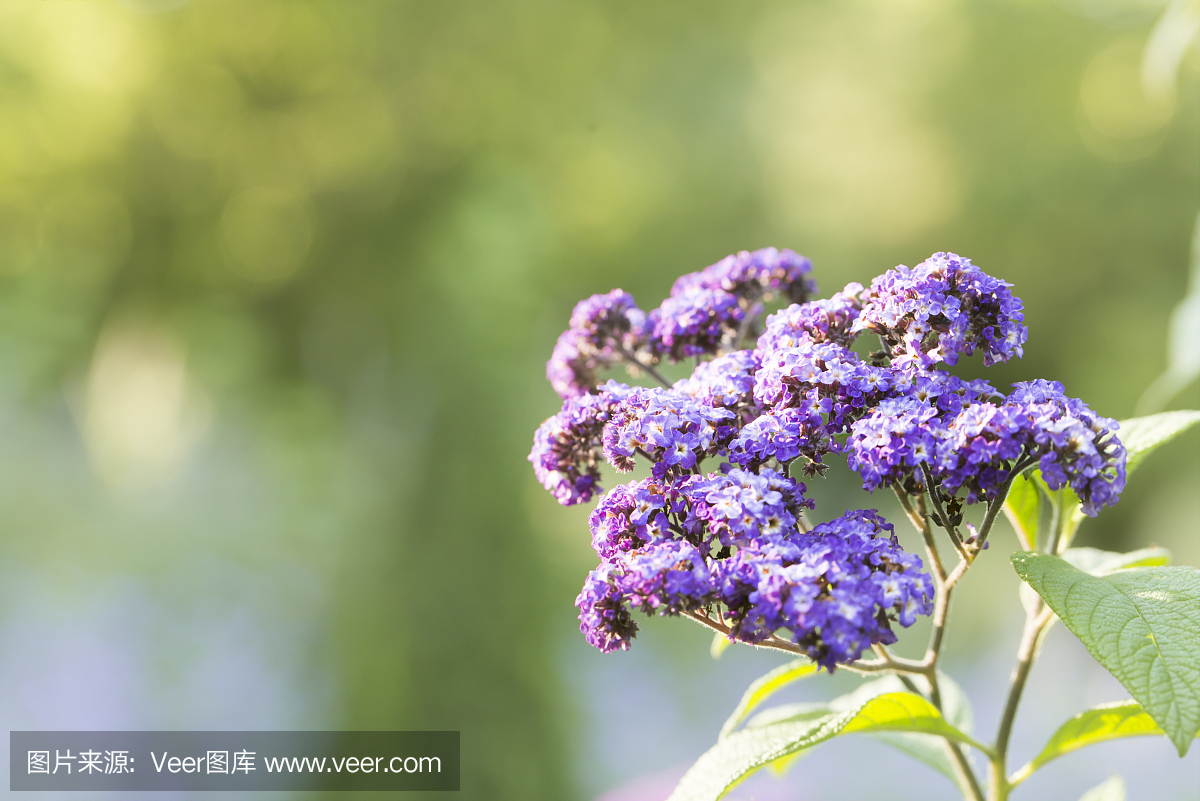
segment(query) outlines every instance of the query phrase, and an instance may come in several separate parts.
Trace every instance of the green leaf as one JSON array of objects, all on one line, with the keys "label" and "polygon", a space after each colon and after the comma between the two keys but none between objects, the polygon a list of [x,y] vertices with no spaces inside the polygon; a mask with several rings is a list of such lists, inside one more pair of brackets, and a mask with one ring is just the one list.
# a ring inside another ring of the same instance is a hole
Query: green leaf
[{"label": "green leaf", "polygon": [[1186,753],[1200,724],[1200,571],[1190,567],[1134,567],[1099,577],[1090,575],[1058,557],[1026,552],[1011,555],[1016,573],[1036,591],[1097,660],[1117,678],[1173,742],[1181,756]]},{"label": "green leaf", "polygon": [[826,716],[833,712],[829,704],[801,702],[776,706],[763,711],[753,716],[746,721],[745,728],[759,728],[777,723],[801,720],[809,720]]},{"label": "green leaf", "polygon": [[[901,732],[886,732],[869,735],[874,739],[881,741],[930,766],[954,782],[966,798],[970,796],[969,788],[962,786],[955,767],[946,751],[942,738],[924,734]],[[939,682],[944,719],[963,733],[970,734],[973,727],[973,717],[969,701],[959,685],[948,676],[939,672]],[[878,683],[892,682],[902,686],[897,677],[887,677]],[[923,679],[913,678],[924,683]]]},{"label": "green leaf", "polygon": [[1049,762],[1061,756],[1090,745],[1124,737],[1165,734],[1162,730],[1136,701],[1125,701],[1099,706],[1085,711],[1071,718],[1058,729],[1038,756],[1014,774],[1012,781],[1018,783]]},{"label": "green leaf", "polygon": [[1003,507],[1005,513],[1013,527],[1028,547],[1032,549],[1037,547],[1038,526],[1041,510],[1041,494],[1035,481],[1023,476],[1015,476]]},{"label": "green leaf", "polygon": [[781,758],[770,763],[767,767],[776,778],[781,778],[801,759],[808,753],[807,749]]},{"label": "green leaf", "polygon": [[724,652],[732,643],[726,636],[718,632],[714,634],[713,640],[710,645],[710,655],[714,660],[719,659]]},{"label": "green leaf", "polygon": [[1089,790],[1081,797],[1080,801],[1126,801],[1126,787],[1122,778],[1118,775],[1113,775],[1103,783]]},{"label": "green leaf", "polygon": [[719,742],[701,757],[682,779],[668,801],[716,801],[737,783],[757,769],[842,734],[884,731],[910,731],[947,737],[983,749],[981,745],[948,724],[930,703],[915,693],[897,692],[870,698],[854,709],[811,720],[786,722],[735,732]]},{"label": "green leaf", "polygon": [[1102,576],[1121,569],[1136,567],[1164,566],[1170,563],[1172,556],[1168,549],[1153,547],[1125,553],[1110,552],[1088,547],[1069,548],[1062,554],[1062,558],[1077,568],[1093,576]]},{"label": "green leaf", "polygon": [[1117,433],[1127,451],[1127,477],[1155,449],[1175,438],[1200,421],[1200,411],[1184,410],[1168,412],[1122,421]]},{"label": "green leaf", "polygon": [[756,680],[748,688],[734,711],[722,727],[718,740],[722,740],[729,736],[748,715],[774,693],[783,687],[814,674],[817,670],[817,664],[805,658],[801,658],[780,666]]},{"label": "green leaf", "polygon": [[1056,490],[1050,490],[1039,470],[1033,470],[1032,476],[1056,513],[1058,532],[1051,531],[1046,539],[1047,545],[1056,535],[1060,551],[1066,548],[1080,524],[1086,517],[1082,511],[1081,502],[1076,492],[1067,484]]}]

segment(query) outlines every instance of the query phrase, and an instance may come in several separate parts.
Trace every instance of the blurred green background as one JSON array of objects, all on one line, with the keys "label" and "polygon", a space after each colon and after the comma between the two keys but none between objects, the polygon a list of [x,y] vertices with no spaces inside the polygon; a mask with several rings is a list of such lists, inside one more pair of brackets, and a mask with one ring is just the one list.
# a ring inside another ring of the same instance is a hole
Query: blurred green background
[{"label": "blurred green background", "polygon": [[[464,799],[583,799],[696,757],[717,733],[709,718],[613,724],[604,711],[655,706],[677,685],[694,688],[677,708],[712,707],[717,722],[764,661],[756,654],[710,663],[702,631],[652,624],[631,654],[600,656],[580,639],[571,602],[592,565],[583,509],[562,510],[537,485],[525,459],[535,426],[558,408],[543,365],[576,300],[620,285],[653,309],[676,277],[739,249],[788,246],[811,257],[824,294],[947,249],[1014,283],[1031,327],[1025,360],[988,371],[993,384],[1053,377],[1104,414],[1125,418],[1167,363],[1168,314],[1184,295],[1200,185],[1198,63],[1194,32],[1200,4],[1129,0],[814,2],[528,0],[466,3],[164,0],[0,2],[0,687],[0,714],[10,728],[185,729],[264,728],[461,729]],[[1186,564],[1200,564],[1197,441],[1194,431],[1146,464],[1121,504],[1084,528],[1085,544],[1117,549],[1161,543]],[[982,590],[960,602],[958,659],[981,675],[1007,676],[1010,656],[990,668],[968,658],[1004,635],[1002,654],[1016,647],[1011,624],[968,619],[991,600]],[[817,491],[822,520],[868,501],[845,476]],[[1013,589],[1003,546],[980,587]],[[1162,406],[1197,407],[1195,381]],[[673,731],[690,733],[687,747],[657,752]]]}]

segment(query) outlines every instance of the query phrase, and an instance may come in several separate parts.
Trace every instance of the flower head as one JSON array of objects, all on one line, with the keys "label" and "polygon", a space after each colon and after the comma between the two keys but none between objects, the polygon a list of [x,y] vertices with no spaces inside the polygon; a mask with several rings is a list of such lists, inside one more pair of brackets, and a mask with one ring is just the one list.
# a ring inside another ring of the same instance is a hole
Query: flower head
[{"label": "flower head", "polygon": [[533,464],[536,479],[563,505],[572,505],[588,501],[600,487],[598,466],[603,457],[601,449],[601,433],[613,410],[630,390],[629,386],[610,381],[595,394],[585,394],[565,400],[559,413],[547,419],[535,432],[533,447],[527,459]]},{"label": "flower head", "polygon": [[947,426],[956,415],[982,398],[999,395],[986,381],[965,381],[943,372],[933,371],[908,374],[896,369],[892,382],[891,395],[852,424],[846,446],[849,467],[862,476],[864,489],[873,490],[881,486],[896,486],[924,464],[936,468],[950,435]]},{"label": "flower head", "polygon": [[731,343],[746,314],[735,296],[719,288],[693,287],[682,293],[668,297],[658,308],[650,312],[651,346],[655,354],[664,355],[672,361],[694,356],[717,353],[723,346]]},{"label": "flower head", "polygon": [[594,391],[597,382],[596,373],[622,358],[622,352],[646,354],[649,329],[645,313],[637,307],[632,296],[619,288],[606,294],[593,295],[577,304],[572,313],[568,329],[559,337],[547,366],[547,379],[562,398],[576,397]]},{"label": "flower head", "polygon": [[853,343],[855,336],[850,329],[862,309],[858,296],[863,290],[862,284],[852,283],[829,299],[793,304],[767,317],[764,332],[758,339],[757,350],[764,352],[796,347],[809,343],[831,342],[847,348]]},{"label": "flower head", "polygon": [[627,601],[621,592],[609,582],[609,576],[616,570],[614,565],[602,564],[589,574],[580,593],[576,598],[575,605],[579,610],[580,628],[588,643],[607,653],[617,650],[627,650],[638,631],[637,623],[632,617]]},{"label": "flower head", "polygon": [[812,266],[808,259],[790,250],[769,247],[751,252],[743,251],[729,256],[699,272],[685,275],[677,279],[671,290],[671,296],[683,295],[695,289],[720,289],[733,295],[742,302],[743,308],[747,309],[760,300],[769,300],[778,294],[793,302],[805,302],[817,292],[816,284],[810,277]]},{"label": "flower head", "polygon": [[967,259],[951,253],[937,253],[914,268],[900,266],[875,279],[863,295],[864,305],[851,330],[857,332],[868,330],[878,333],[890,348],[894,365],[925,370],[937,362],[956,365],[960,354],[970,355],[977,349],[982,350],[985,367],[1021,355],[1028,333],[1023,323],[1022,302],[1009,291],[1010,284],[983,273]]},{"label": "flower head", "polygon": [[700,460],[721,450],[733,435],[733,413],[723,408],[709,406],[683,393],[668,389],[637,388],[624,397],[605,426],[602,436],[604,454],[610,463],[622,472],[633,469],[636,454],[644,454],[654,462],[654,475],[660,478],[673,468],[679,471],[690,471]]},{"label": "flower head", "polygon": [[713,567],[716,592],[728,608],[734,638],[758,643],[782,631],[814,660],[831,672],[838,663],[852,662],[874,643],[891,643],[896,640],[889,624],[894,621],[908,627],[919,614],[931,614],[934,588],[918,557],[901,551],[889,525],[875,511],[855,511],[817,527],[807,534],[795,533],[785,540],[751,545]]},{"label": "flower head", "polygon": [[784,539],[796,531],[796,524],[802,510],[814,506],[804,495],[806,488],[804,484],[764,467],[757,473],[737,468],[695,479],[684,492],[690,502],[695,519],[703,522],[710,536],[724,546],[744,546],[757,541],[774,541]]},{"label": "flower head", "polygon": [[755,353],[749,350],[738,350],[699,364],[691,376],[676,383],[673,388],[677,391],[686,394],[707,405],[735,410],[748,409],[753,402],[754,376],[759,366],[759,361]]},{"label": "flower head", "polygon": [[711,600],[713,588],[708,566],[701,552],[691,543],[684,541],[671,541],[655,544],[641,549],[620,554],[613,560],[612,583],[629,601],[632,606],[644,612],[674,615],[703,606]]},{"label": "flower head", "polygon": [[742,428],[729,447],[731,461],[741,466],[755,468],[773,458],[781,463],[787,463],[803,455],[811,466],[821,465],[823,454],[838,451],[838,445],[828,434],[818,405],[805,398],[799,406],[770,411],[757,417]]},{"label": "flower head", "polygon": [[782,348],[762,355],[762,365],[755,376],[755,401],[764,408],[784,409],[812,404],[827,416],[827,428],[830,434],[841,433],[849,423],[887,395],[894,375],[887,369],[866,364],[855,352],[831,342],[817,344],[805,343],[798,347]]}]

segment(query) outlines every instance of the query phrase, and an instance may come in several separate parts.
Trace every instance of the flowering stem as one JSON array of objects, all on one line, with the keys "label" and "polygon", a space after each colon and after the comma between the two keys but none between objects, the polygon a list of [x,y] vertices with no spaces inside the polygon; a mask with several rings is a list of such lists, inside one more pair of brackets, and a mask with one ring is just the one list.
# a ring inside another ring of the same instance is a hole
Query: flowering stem
[{"label": "flowering stem", "polygon": [[1013,723],[1021,695],[1035,656],[1042,633],[1053,618],[1053,612],[1039,599],[1038,603],[1029,611],[1010,682],[1010,689],[999,725],[989,770],[989,801],[1006,801],[1013,785],[1006,776],[1005,760]]},{"label": "flowering stem", "polygon": [[935,484],[930,469],[924,461],[921,465],[926,487],[938,516],[938,522],[948,533],[962,560],[968,563],[972,560],[964,546],[961,537],[947,515],[941,502],[940,495],[940,490]]},{"label": "flowering stem", "polygon": [[1013,482],[1019,474],[1036,462],[1036,458],[1029,457],[1018,461],[1011,470],[1009,477],[1002,486],[994,499],[988,506],[984,521],[980,530],[977,542],[977,550],[982,550],[999,512],[1005,503]]},{"label": "flowering stem", "polygon": [[665,378],[652,366],[644,363],[622,345],[614,340],[613,344],[616,349],[629,364],[645,371],[655,379],[665,388],[671,388],[672,384]]},{"label": "flowering stem", "polygon": [[[889,654],[883,659],[872,661],[859,661],[841,665],[844,668],[857,673],[895,672],[899,673],[925,675],[927,671],[926,667],[920,662],[894,657]],[[807,655],[799,646],[773,636],[758,643],[742,642],[754,647],[783,651],[802,656]],[[731,631],[729,626],[711,618],[708,614],[694,611],[683,611],[682,615],[712,630],[728,637]]]},{"label": "flowering stem", "polygon": [[911,523],[921,534],[924,540],[927,554],[934,569],[936,578],[939,583],[944,582],[947,576],[946,571],[936,547],[927,519],[913,508],[909,496],[898,487],[893,486],[894,491]]},{"label": "flowering stem", "polygon": [[[714,620],[705,613],[690,611],[684,611],[681,615],[729,638],[730,627],[721,622]],[[797,646],[772,636],[772,638],[758,643],[743,643],[755,647],[780,650],[799,655],[804,654]]]},{"label": "flowering stem", "polygon": [[748,293],[745,302],[745,313],[742,321],[739,326],[734,343],[734,349],[741,349],[745,338],[752,324],[754,319],[758,315],[750,314],[758,297],[751,297]]},{"label": "flowering stem", "polygon": [[[1047,540],[1047,553],[1056,554],[1058,548],[1059,532],[1061,517],[1061,512],[1060,505],[1055,502],[1051,502],[1051,513],[1049,529],[1050,534]],[[1036,551],[1036,543],[1034,543],[1034,548]]]},{"label": "flowering stem", "polygon": [[[929,700],[938,710],[942,711],[942,700],[937,671],[937,667],[946,627],[953,587],[969,567],[971,561],[961,560],[952,573],[948,575],[937,549],[928,518],[922,507],[918,513],[907,494],[898,487],[893,488],[911,523],[922,535],[934,573],[936,593],[932,630],[925,657],[920,664],[922,673],[929,685]],[[984,801],[985,797],[977,779],[961,746],[944,737],[943,747],[952,764],[960,784],[970,801]],[[881,646],[876,650],[891,659],[886,649]],[[933,494],[931,477],[927,474],[926,481]],[[923,495],[917,500],[923,508]],[[944,513],[939,509],[939,515],[945,520]]]}]

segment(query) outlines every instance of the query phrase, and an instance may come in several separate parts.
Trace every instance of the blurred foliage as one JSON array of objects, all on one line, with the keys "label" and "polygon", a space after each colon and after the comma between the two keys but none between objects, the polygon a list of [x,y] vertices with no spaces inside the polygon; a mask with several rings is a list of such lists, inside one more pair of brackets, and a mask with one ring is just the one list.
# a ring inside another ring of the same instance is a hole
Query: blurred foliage
[{"label": "blurred foliage", "polygon": [[[306,658],[333,683],[329,726],[463,730],[465,798],[564,799],[579,791],[567,763],[578,707],[560,691],[558,644],[572,635],[571,601],[589,562],[583,520],[538,493],[524,458],[534,426],[557,408],[541,368],[576,299],[621,285],[652,309],[675,278],[741,248],[791,247],[813,258],[824,291],[951,249],[1016,285],[1032,332],[1024,361],[992,370],[993,383],[1052,377],[1105,414],[1123,418],[1166,362],[1166,316],[1184,292],[1200,170],[1196,48],[1184,50],[1174,94],[1145,94],[1138,79],[1142,51],[1163,4],[1146,2],[687,3],[568,0],[479,3],[131,0],[0,4],[0,403],[6,440],[0,451],[5,560],[71,576],[137,575],[161,594],[227,594],[214,563],[240,564],[246,584],[276,574],[277,603],[320,630]],[[1112,549],[1168,540],[1183,563],[1195,563],[1195,435],[1170,447],[1119,507],[1090,525],[1086,542]],[[1173,405],[1196,406],[1195,383]]]}]

